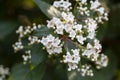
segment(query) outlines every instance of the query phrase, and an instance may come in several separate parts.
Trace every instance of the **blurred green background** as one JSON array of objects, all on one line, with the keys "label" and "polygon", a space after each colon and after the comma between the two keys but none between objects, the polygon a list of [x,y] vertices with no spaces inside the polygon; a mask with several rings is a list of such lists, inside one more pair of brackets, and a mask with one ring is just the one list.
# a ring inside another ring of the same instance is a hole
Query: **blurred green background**
[{"label": "blurred green background", "polygon": [[[13,66],[17,63],[21,62],[22,60],[21,54],[17,53],[19,54],[14,53],[12,46],[13,43],[17,41],[17,36],[15,32],[17,28],[21,25],[30,25],[35,22],[36,23],[46,23],[47,18],[48,19],[40,10],[36,5],[33,0],[0,0],[0,64],[2,64],[6,66],[11,68]],[[114,58],[110,59],[114,61],[115,65],[113,63],[113,66],[117,65],[116,66],[118,67],[115,67],[113,75],[114,75],[113,79],[111,80],[120,80],[120,0],[101,0],[101,1],[105,7],[107,6],[108,11],[109,9],[109,21],[105,23],[105,25],[104,26],[99,28],[98,31],[98,38],[100,39],[103,46],[103,52],[106,51],[110,52],[110,54],[112,54],[116,57]],[[53,0],[45,0],[46,2],[51,3],[52,3]],[[109,77],[109,74],[108,75]]]}]

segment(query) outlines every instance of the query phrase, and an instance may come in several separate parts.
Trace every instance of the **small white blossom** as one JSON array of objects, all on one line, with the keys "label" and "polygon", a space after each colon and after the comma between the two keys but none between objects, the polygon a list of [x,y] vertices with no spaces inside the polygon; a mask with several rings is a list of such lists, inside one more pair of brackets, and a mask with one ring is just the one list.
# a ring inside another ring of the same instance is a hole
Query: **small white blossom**
[{"label": "small white blossom", "polygon": [[96,10],[102,15],[105,13],[105,9],[102,7],[101,7]]},{"label": "small white blossom", "polygon": [[101,45],[99,41],[100,40],[95,39],[94,42],[94,48],[98,49],[99,50],[103,47]]},{"label": "small white blossom", "polygon": [[78,64],[80,60],[80,55],[79,54],[80,50],[78,49],[73,49],[71,50],[72,52],[73,53],[67,52],[66,55],[63,56],[64,58],[63,62],[66,63],[68,63],[68,71],[70,71],[78,68]]},{"label": "small white blossom", "polygon": [[95,2],[91,1],[91,5],[90,9],[96,9],[100,6],[100,2],[98,2],[98,0],[93,1]]},{"label": "small white blossom", "polygon": [[92,39],[94,39],[96,35],[95,32],[96,31],[91,31],[93,32],[89,32],[87,38]]},{"label": "small white blossom", "polygon": [[92,32],[96,30],[97,29],[97,25],[96,21],[90,18],[89,17],[86,21],[86,24],[88,28],[87,27],[88,31],[88,32]]},{"label": "small white blossom", "polygon": [[108,57],[106,55],[102,54],[100,54],[100,58],[96,61],[96,66],[97,64],[96,68],[99,69],[103,67],[107,67],[108,63]]},{"label": "small white blossom", "polygon": [[93,72],[90,68],[90,66],[85,64],[84,66],[83,64],[80,70],[82,76],[86,76],[85,75],[89,76],[93,76],[94,75]]},{"label": "small white blossom", "polygon": [[85,40],[87,39],[81,35],[77,35],[76,37],[79,43],[83,45]]},{"label": "small white blossom", "polygon": [[10,74],[9,69],[10,68],[4,68],[4,66],[2,65],[0,65],[0,79],[3,80],[7,77],[6,76]]},{"label": "small white blossom", "polygon": [[35,43],[40,43],[40,39],[37,38],[39,37],[34,36],[30,36],[29,35],[28,40],[31,42],[27,44],[30,45],[31,45]]},{"label": "small white blossom", "polygon": [[62,12],[62,14],[61,14],[63,18],[66,22],[70,22],[73,23],[75,17],[74,16],[72,13],[68,13]]},{"label": "small white blossom", "polygon": [[96,61],[99,56],[99,55],[94,48],[86,50],[82,53],[82,56],[86,56],[88,58],[93,61]]},{"label": "small white blossom", "polygon": [[80,24],[76,24],[78,25],[74,25],[73,28],[74,30],[75,28],[76,32],[82,32],[82,25]]},{"label": "small white blossom", "polygon": [[15,51],[15,52],[20,50],[24,48],[24,47],[20,39],[19,41],[14,44],[13,43],[13,47]]},{"label": "small white blossom", "polygon": [[87,49],[89,49],[93,48],[93,47],[89,42],[87,45]]},{"label": "small white blossom", "polygon": [[70,36],[72,40],[75,38],[76,34],[77,33],[73,30],[72,29],[69,35],[69,38]]},{"label": "small white blossom", "polygon": [[74,69],[78,68],[78,67],[76,63],[68,63],[69,69],[68,67],[68,71],[74,70]]},{"label": "small white blossom", "polygon": [[83,4],[87,2],[87,0],[81,0],[82,5]]},{"label": "small white blossom", "polygon": [[63,0],[59,0],[61,1],[54,1],[53,6],[57,8],[60,8],[64,10],[68,10],[71,5],[70,1],[69,3],[68,0],[67,1]]},{"label": "small white blossom", "polygon": [[72,62],[72,58],[73,58],[71,54],[70,53],[70,52],[65,53],[68,55],[64,56],[66,55],[62,56],[66,59],[64,59],[64,63],[71,62]]},{"label": "small white blossom", "polygon": [[41,41],[42,44],[46,47],[47,51],[50,55],[53,54],[58,53],[58,54],[62,52],[62,46],[61,41],[57,38],[56,38],[52,35],[51,34],[46,37],[43,37]]},{"label": "small white blossom", "polygon": [[30,62],[31,58],[31,51],[29,50],[24,52],[26,53],[23,55],[22,56],[22,57],[24,61],[23,63],[26,64],[28,61],[30,64],[31,60]]}]

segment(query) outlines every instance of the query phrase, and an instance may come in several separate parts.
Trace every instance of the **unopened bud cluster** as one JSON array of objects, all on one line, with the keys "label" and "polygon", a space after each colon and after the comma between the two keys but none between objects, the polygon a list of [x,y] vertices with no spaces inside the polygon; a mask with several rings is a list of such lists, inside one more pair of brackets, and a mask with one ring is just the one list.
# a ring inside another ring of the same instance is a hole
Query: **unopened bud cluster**
[{"label": "unopened bud cluster", "polygon": [[[43,49],[46,49],[46,53],[47,51],[49,55],[56,55],[63,54],[62,60],[59,61],[66,64],[68,64],[68,71],[74,70],[77,69],[81,74],[83,76],[87,75],[88,76],[92,76],[94,75],[92,69],[90,69],[90,64],[85,63],[83,64],[81,60],[84,58],[94,63],[95,64],[97,69],[99,69],[103,67],[106,67],[108,63],[108,57],[105,55],[101,53],[102,47],[99,40],[96,37],[96,31],[98,27],[98,24],[103,23],[103,21],[108,20],[107,15],[108,17],[107,13],[104,8],[98,0],[93,0],[95,1],[89,0],[90,1],[84,0],[76,0],[76,3],[74,8],[72,8],[72,3],[69,2],[69,0],[62,0],[58,1],[54,1],[53,6],[59,10],[60,10],[61,14],[60,17],[54,17],[50,20],[47,20],[47,28],[50,29],[54,30],[54,34],[55,34],[59,35],[57,37],[55,36],[51,33],[49,35],[40,37],[30,35],[34,30],[41,29],[41,27],[40,25],[36,26],[37,25],[33,24],[33,27],[28,26],[28,27],[23,28],[23,26],[19,26],[21,27],[16,31],[19,35],[19,40],[13,46],[16,52],[24,48],[21,41],[24,36],[28,36],[28,42],[29,40],[28,46],[32,46],[34,43],[41,44],[43,45]],[[25,53],[27,53],[27,56],[23,55],[23,58],[25,62],[31,58],[32,57],[30,54],[30,50],[29,50]],[[74,48],[71,48],[67,45],[70,44],[74,44]],[[77,11],[77,15],[76,12],[71,12],[76,10]],[[70,43],[65,43],[68,41]],[[65,51],[62,50],[66,49],[65,50]]]}]

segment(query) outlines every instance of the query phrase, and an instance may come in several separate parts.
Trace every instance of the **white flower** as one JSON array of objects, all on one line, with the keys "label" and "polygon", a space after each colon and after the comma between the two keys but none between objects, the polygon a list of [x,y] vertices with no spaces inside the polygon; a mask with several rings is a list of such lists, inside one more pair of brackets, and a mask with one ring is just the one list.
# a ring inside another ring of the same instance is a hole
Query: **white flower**
[{"label": "white flower", "polygon": [[80,29],[82,29],[82,25],[80,24],[76,24],[78,25],[74,25],[73,28],[74,29],[79,32],[83,31]]},{"label": "white flower", "polygon": [[31,45],[35,43],[40,43],[40,38],[39,40],[37,36],[30,36],[29,35],[28,40],[31,42],[27,44]]},{"label": "white flower", "polygon": [[62,41],[58,38],[55,38],[51,44],[55,47],[57,47],[61,42]]},{"label": "white flower", "polygon": [[69,8],[71,5],[71,3],[67,1],[61,0],[59,1],[54,1],[53,6],[57,8],[62,8],[64,10],[70,9]]},{"label": "white flower", "polygon": [[89,49],[93,48],[93,47],[89,42],[87,45],[87,49]]},{"label": "white flower", "polygon": [[48,53],[51,55],[51,54],[60,53],[62,52],[62,46],[64,45],[60,44],[62,42],[57,38],[56,38],[52,35],[51,34],[46,37],[43,37],[41,41],[41,42],[46,48]]},{"label": "white flower", "polygon": [[93,32],[89,32],[87,38],[92,39],[94,39],[96,34],[95,35],[95,31],[91,31]]},{"label": "white flower", "polygon": [[73,30],[72,27],[74,25],[69,24],[65,24],[64,27],[66,28],[64,28],[67,33],[71,32]]},{"label": "white flower", "polygon": [[75,17],[71,12],[69,13],[62,12],[62,14],[61,14],[63,18],[66,22],[70,22],[73,23]]},{"label": "white flower", "polygon": [[97,25],[96,21],[90,18],[89,17],[88,22],[85,23],[88,25],[88,32],[91,32],[96,30],[97,26]]},{"label": "white flower", "polygon": [[64,25],[60,25],[55,27],[58,29],[55,30],[57,34],[61,34],[62,35],[63,34],[64,26]]},{"label": "white flower", "polygon": [[87,2],[87,0],[81,0],[82,5],[83,4]]},{"label": "white flower", "polygon": [[77,35],[76,37],[79,43],[83,45],[85,40],[87,39],[81,35]]},{"label": "white flower", "polygon": [[23,60],[24,60],[23,64],[26,64],[28,61],[30,64],[31,60],[30,62],[32,55],[31,57],[31,52],[32,51],[28,50],[24,52],[26,53],[23,55],[22,56]]},{"label": "white flower", "polygon": [[74,49],[70,50],[73,52],[73,63],[77,63],[78,64],[80,60],[80,55],[79,54],[80,50],[78,49],[72,50]]},{"label": "white flower", "polygon": [[98,0],[93,1],[95,2],[91,1],[91,5],[90,9],[96,9],[100,6],[100,2],[99,4]]},{"label": "white flower", "polygon": [[49,28],[53,28],[54,29],[56,25],[57,23],[57,25],[61,23],[60,19],[55,17],[54,17],[49,21],[47,21],[47,27]]},{"label": "white flower", "polygon": [[70,36],[72,40],[75,38],[76,34],[77,33],[73,30],[71,30],[69,36],[69,38]]},{"label": "white flower", "polygon": [[14,44],[13,43],[13,47],[15,51],[15,52],[20,50],[24,48],[24,47],[20,39],[19,41]]},{"label": "white flower", "polygon": [[2,65],[0,65],[0,80],[4,80],[6,77],[6,76],[10,74],[9,69],[10,68],[4,68],[4,66]]},{"label": "white flower", "polygon": [[101,7],[96,10],[102,15],[105,13],[105,9],[102,7]]},{"label": "white flower", "polygon": [[17,33],[18,33],[20,37],[23,37],[24,35],[24,31],[23,26],[20,26],[16,32]]},{"label": "white flower", "polygon": [[108,63],[108,57],[106,55],[102,54],[100,54],[100,58],[96,61],[96,66],[97,64],[96,68],[99,69],[103,67],[107,67]]},{"label": "white flower", "polygon": [[86,76],[85,75],[89,76],[93,76],[94,75],[92,69],[91,71],[90,66],[85,64],[84,66],[83,64],[80,71],[82,76]]},{"label": "white flower", "polygon": [[64,58],[63,62],[66,63],[68,63],[68,71],[70,71],[78,68],[78,64],[80,60],[80,55],[79,54],[80,50],[78,49],[73,49],[71,50],[72,52],[73,53],[67,52],[66,55],[63,56]]},{"label": "white flower", "polygon": [[101,44],[100,44],[99,40],[95,39],[94,42],[94,48],[98,49],[98,50],[102,48]]},{"label": "white flower", "polygon": [[68,67],[69,65],[68,70],[69,71],[73,70],[79,67],[77,65],[76,63],[68,63]]},{"label": "white flower", "polygon": [[70,51],[72,51],[74,55],[79,55],[80,49],[73,49]]},{"label": "white flower", "polygon": [[64,58],[64,63],[71,62],[72,62],[72,58],[73,58],[71,54],[70,53],[70,52],[65,53],[68,54],[63,56]]},{"label": "white flower", "polygon": [[82,53],[82,56],[85,56],[93,61],[96,61],[99,56],[99,55],[94,48],[86,50]]}]

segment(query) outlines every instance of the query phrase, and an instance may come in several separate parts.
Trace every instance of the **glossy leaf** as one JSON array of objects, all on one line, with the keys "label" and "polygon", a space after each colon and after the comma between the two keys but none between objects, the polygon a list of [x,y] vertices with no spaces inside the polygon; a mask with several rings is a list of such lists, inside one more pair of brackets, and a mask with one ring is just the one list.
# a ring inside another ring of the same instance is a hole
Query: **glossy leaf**
[{"label": "glossy leaf", "polygon": [[[41,80],[42,79],[46,69],[44,65],[43,64],[39,64],[39,65],[33,68],[33,66],[29,64],[25,65],[23,64],[19,64],[14,67],[13,68],[9,79],[7,80]],[[34,69],[31,69],[32,68]]]},{"label": "glossy leaf", "polygon": [[53,30],[48,28],[48,27],[43,25],[41,28],[36,30],[33,34],[36,36],[41,37],[46,36],[53,33],[54,31]]},{"label": "glossy leaf", "polygon": [[9,79],[7,80],[25,80],[27,74],[29,73],[30,69],[30,65],[23,65],[22,63],[20,64],[19,64],[14,67],[13,68]]},{"label": "glossy leaf", "polygon": [[37,5],[45,15],[49,18],[56,17],[56,16],[59,17],[60,15],[60,13],[56,8],[49,4],[41,0],[34,0]]},{"label": "glossy leaf", "polygon": [[33,45],[32,44],[31,53],[32,59],[31,60],[34,65],[37,65],[44,62],[43,61],[45,62],[45,59],[47,59],[47,51],[43,50],[41,45],[37,44]]},{"label": "glossy leaf", "polygon": [[25,80],[42,80],[43,77],[45,73],[46,69],[46,68],[43,64],[39,64],[38,66],[33,69],[33,70],[29,72]]}]

